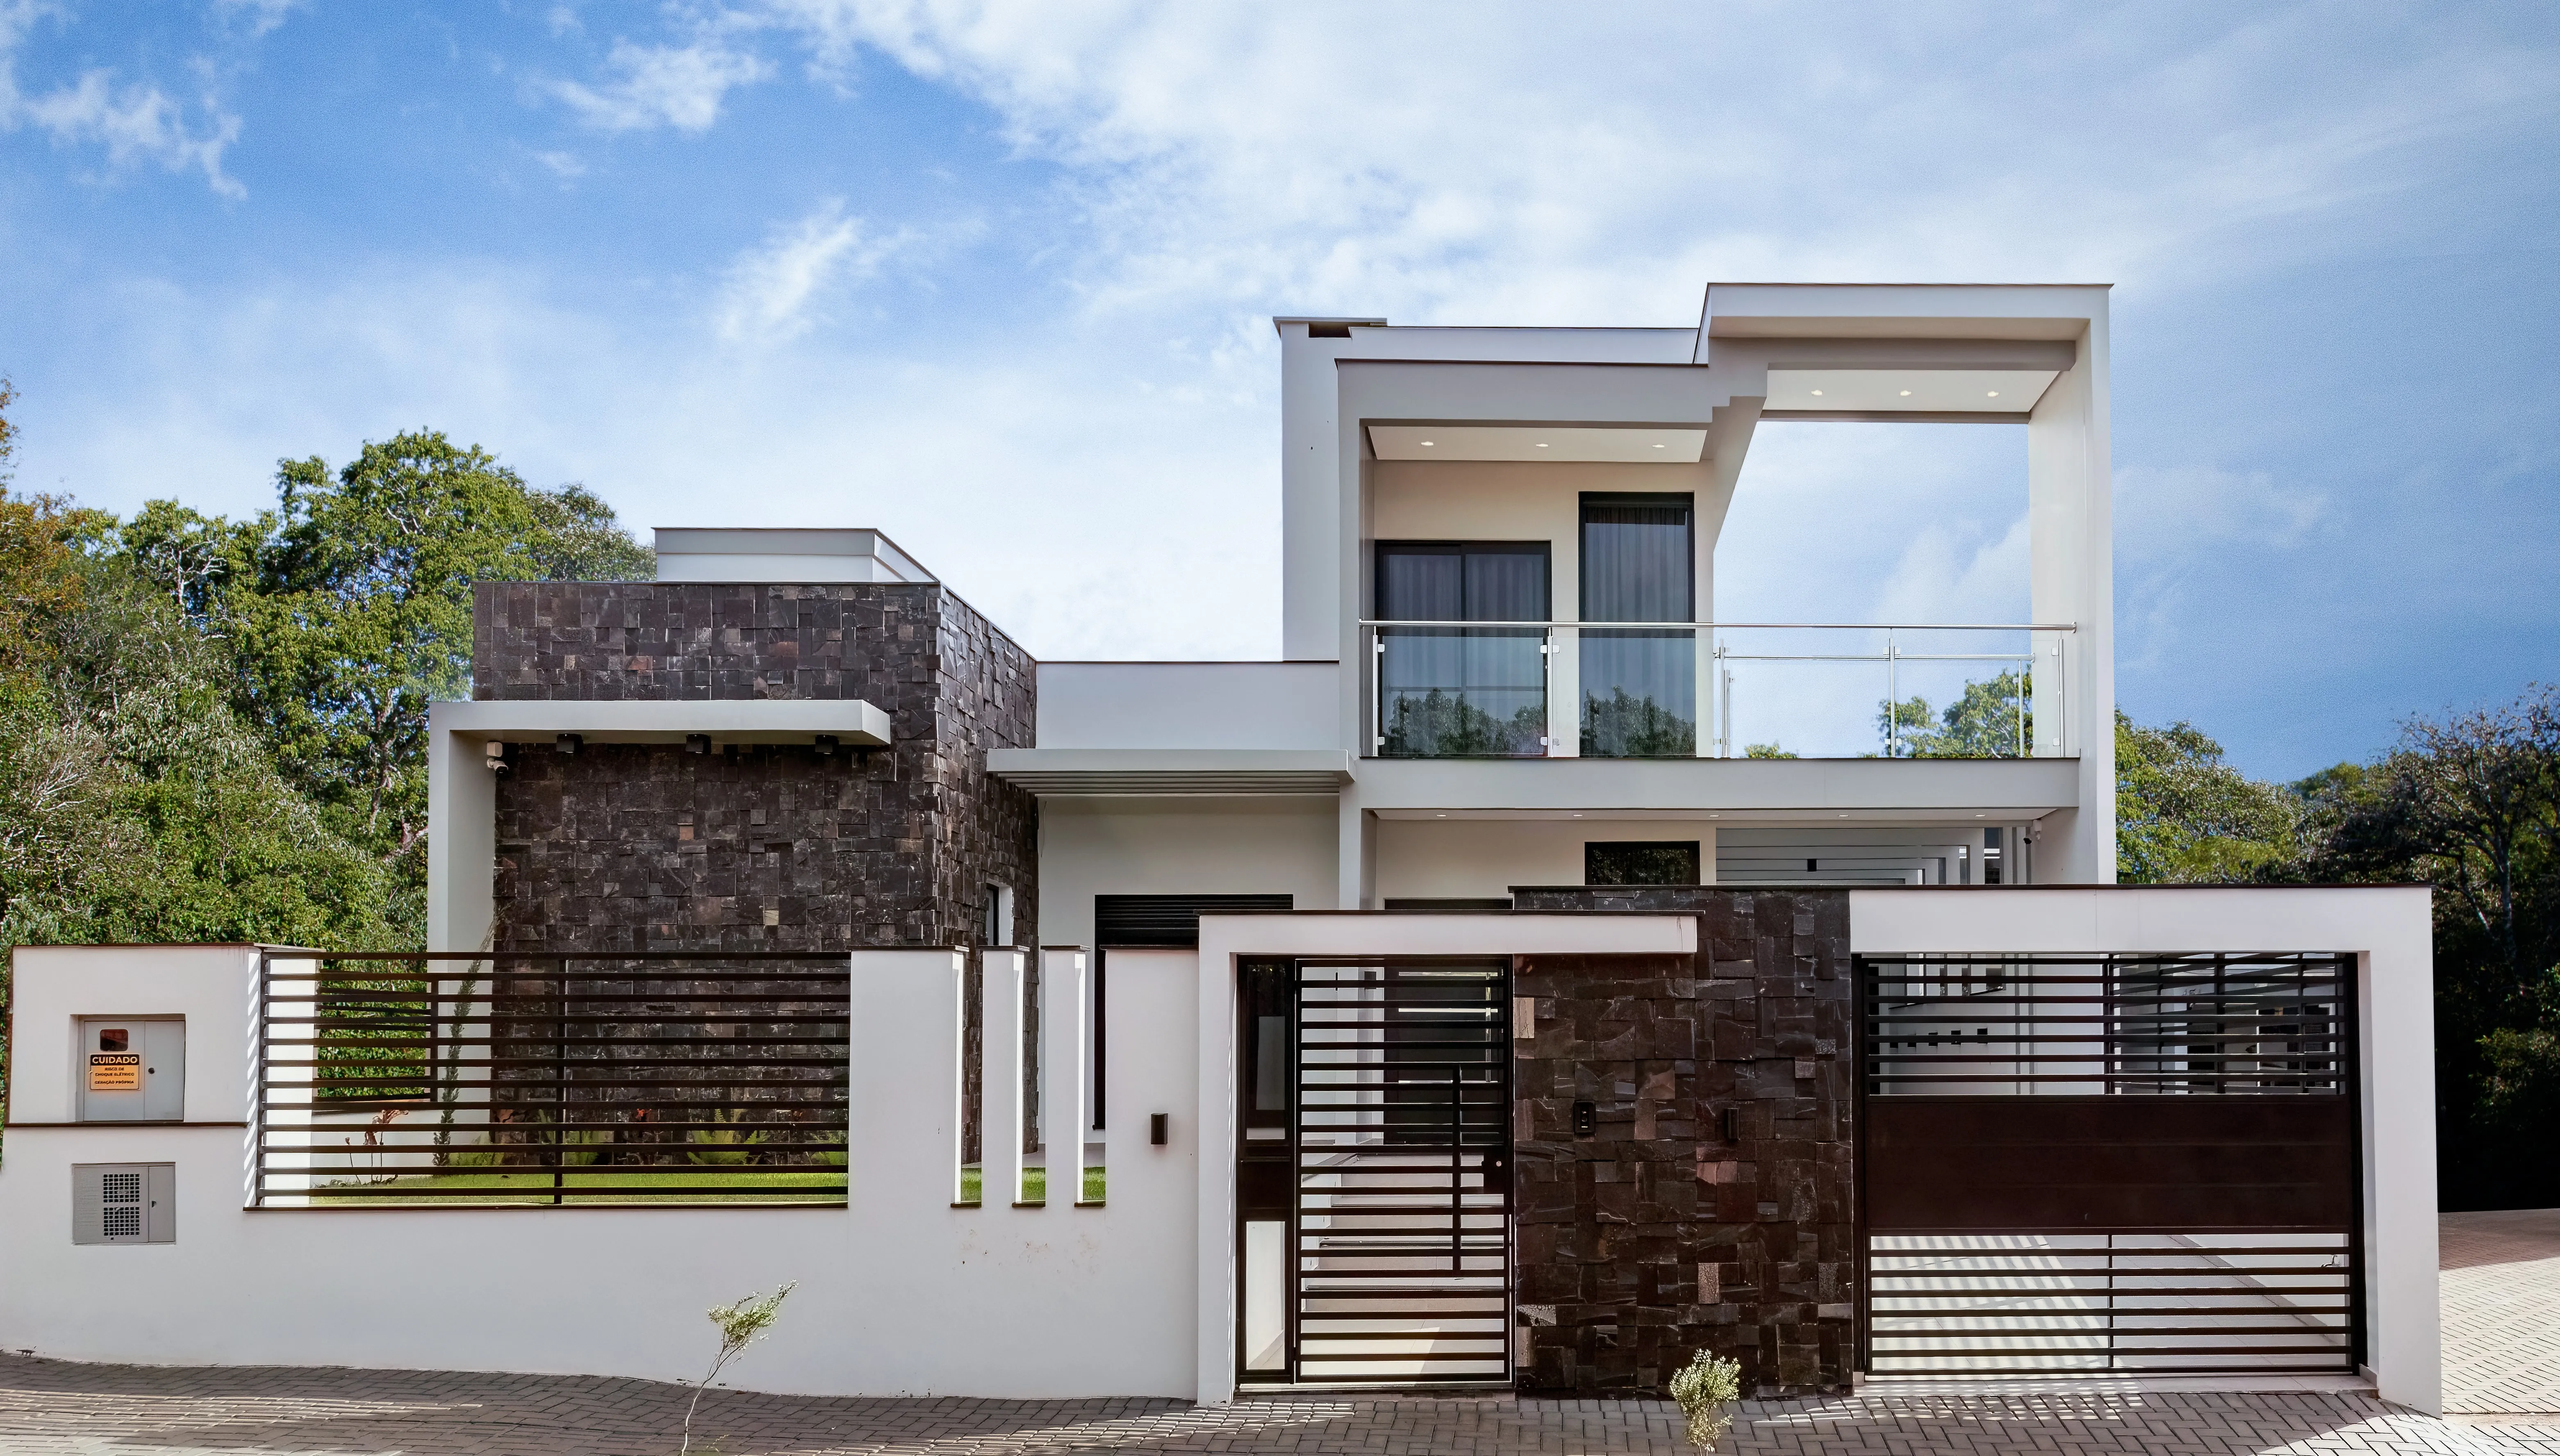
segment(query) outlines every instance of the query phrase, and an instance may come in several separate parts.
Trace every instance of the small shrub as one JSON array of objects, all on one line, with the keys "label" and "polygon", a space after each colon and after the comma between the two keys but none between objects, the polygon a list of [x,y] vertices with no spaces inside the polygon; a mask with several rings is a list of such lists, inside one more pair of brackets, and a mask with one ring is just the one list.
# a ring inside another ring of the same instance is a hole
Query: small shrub
[{"label": "small shrub", "polygon": [[711,1308],[707,1314],[720,1333],[720,1343],[714,1362],[695,1389],[684,1419],[683,1436],[679,1456],[688,1456],[691,1450],[691,1424],[703,1393],[723,1369],[770,1329],[785,1298],[795,1289],[797,1280],[783,1284],[768,1296],[749,1295],[729,1305]]},{"label": "small shrub", "polygon": [[753,1161],[756,1155],[753,1149],[764,1141],[764,1133],[744,1127],[744,1109],[712,1109],[706,1120],[720,1124],[717,1127],[692,1129],[689,1133],[687,1156],[693,1163],[709,1166],[743,1166]]},{"label": "small shrub", "polygon": [[1689,1364],[1671,1379],[1669,1390],[1683,1411],[1687,1439],[1702,1450],[1711,1450],[1732,1423],[1732,1406],[1740,1397],[1740,1367],[1738,1362],[1716,1356],[1701,1348]]}]

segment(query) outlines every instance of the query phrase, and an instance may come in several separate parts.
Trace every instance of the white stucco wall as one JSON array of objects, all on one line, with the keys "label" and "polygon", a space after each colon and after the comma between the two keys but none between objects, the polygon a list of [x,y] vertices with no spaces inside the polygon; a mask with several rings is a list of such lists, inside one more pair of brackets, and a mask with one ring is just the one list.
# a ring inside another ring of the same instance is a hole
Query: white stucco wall
[{"label": "white stucco wall", "polygon": [[1591,817],[1580,819],[1379,819],[1376,824],[1377,895],[1381,898],[1495,897],[1508,894],[1513,886],[1580,886],[1585,880],[1585,843],[1593,841],[1693,841],[1700,845],[1700,876],[1710,884],[1715,876],[1716,827],[1703,821],[1622,820]]},{"label": "white stucco wall", "polygon": [[[0,1346],[64,1358],[154,1364],[264,1364],[609,1375],[673,1380],[697,1377],[713,1346],[705,1308],[797,1279],[774,1334],[734,1370],[740,1387],[808,1394],[1187,1395],[1194,1391],[1199,1145],[1186,1134],[1169,1149],[1146,1148],[1144,1117],[1110,1145],[1105,1205],[955,1209],[961,953],[927,950],[860,952],[853,957],[851,1194],[848,1208],[243,1209],[244,1130],[238,1126],[11,1127],[0,1173]],[[69,1010],[190,1012],[190,1068],[215,1077],[204,1098],[242,1114],[247,1025],[237,1013],[247,951],[183,948],[20,953],[18,1044],[48,1044]],[[1106,1093],[1115,1107],[1172,1112],[1177,1127],[1195,1127],[1197,994],[1189,956],[1175,966],[1113,962]],[[179,1202],[174,1244],[72,1245],[71,1166],[90,1162],[174,1162]],[[999,1052],[987,1069],[992,1091],[1019,1079],[1020,1061]]]},{"label": "white stucco wall", "polygon": [[1105,893],[1290,893],[1299,909],[1335,907],[1338,806],[1332,797],[1052,798],[1042,801],[1040,820],[1040,940],[1055,944],[1092,944],[1094,896]]},{"label": "white stucco wall", "polygon": [[[75,1022],[80,1017],[181,1017],[187,1026],[184,1120],[238,1126],[246,1116],[250,1070],[244,1052],[254,1021],[254,972],[260,951],[251,945],[179,946],[18,947],[12,953],[7,1118],[12,1127],[72,1121],[76,1115]],[[108,1138],[142,1129],[88,1130],[82,1136]],[[82,1158],[86,1161],[153,1161],[144,1159]]]},{"label": "white stucco wall", "polygon": [[2358,957],[2361,1118],[2364,1140],[2362,1197],[2370,1363],[2382,1397],[2431,1412],[2442,1410],[2430,893],[2425,888],[2288,889],[2187,888],[2048,890],[1861,890],[1850,893],[1851,950],[1857,952],[2189,952],[2229,950],[2352,953]]},{"label": "white stucco wall", "polygon": [[1037,669],[1037,748],[1306,749],[1341,748],[1337,698],[1341,675],[1335,662],[1049,662]]}]

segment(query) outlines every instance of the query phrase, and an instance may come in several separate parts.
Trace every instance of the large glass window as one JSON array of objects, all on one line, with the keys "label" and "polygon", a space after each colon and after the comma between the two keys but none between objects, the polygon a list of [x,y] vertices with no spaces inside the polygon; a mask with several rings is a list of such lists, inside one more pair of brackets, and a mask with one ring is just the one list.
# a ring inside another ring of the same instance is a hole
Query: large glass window
[{"label": "large glass window", "polygon": [[[1393,756],[1535,756],[1545,752],[1546,703],[1543,627],[1380,626],[1379,728],[1383,753]],[[1376,549],[1376,613],[1381,622],[1413,624],[1444,622],[1542,622],[1549,616],[1548,552],[1545,543],[1379,543]]]},{"label": "large glass window", "polygon": [[[1688,756],[1696,752],[1696,633],[1685,629],[1585,629],[1580,633],[1581,754],[1594,757]],[[1685,494],[1584,495],[1581,499],[1581,619],[1596,622],[1695,621],[1691,497]]]}]

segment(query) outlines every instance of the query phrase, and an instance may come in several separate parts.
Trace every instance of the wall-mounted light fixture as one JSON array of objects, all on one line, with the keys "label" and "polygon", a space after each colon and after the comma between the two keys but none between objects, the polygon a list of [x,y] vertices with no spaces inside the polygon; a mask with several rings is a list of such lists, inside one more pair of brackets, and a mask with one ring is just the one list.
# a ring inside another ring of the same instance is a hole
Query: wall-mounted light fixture
[{"label": "wall-mounted light fixture", "polygon": [[1738,1108],[1728,1106],[1719,1113],[1719,1131],[1724,1142],[1731,1143],[1739,1143],[1739,1112]]},{"label": "wall-mounted light fixture", "polygon": [[581,733],[563,732],[557,735],[556,742],[557,751],[562,754],[574,755],[580,751],[583,741]]},{"label": "wall-mounted light fixture", "polygon": [[507,745],[502,741],[493,739],[484,743],[484,762],[491,772],[502,773],[508,770]]},{"label": "wall-mounted light fixture", "polygon": [[1170,1114],[1159,1112],[1150,1115],[1149,1139],[1152,1146],[1168,1146],[1170,1141]]},{"label": "wall-mounted light fixture", "polygon": [[699,756],[709,754],[711,747],[710,735],[703,733],[688,733],[685,737],[685,747],[687,752]]},{"label": "wall-mounted light fixture", "polygon": [[838,750],[840,740],[838,736],[833,734],[817,734],[812,741],[816,753],[822,757],[833,757]]},{"label": "wall-mounted light fixture", "polygon": [[1571,1123],[1573,1134],[1576,1138],[1590,1138],[1596,1136],[1596,1104],[1589,1100],[1577,1100],[1572,1104]]}]

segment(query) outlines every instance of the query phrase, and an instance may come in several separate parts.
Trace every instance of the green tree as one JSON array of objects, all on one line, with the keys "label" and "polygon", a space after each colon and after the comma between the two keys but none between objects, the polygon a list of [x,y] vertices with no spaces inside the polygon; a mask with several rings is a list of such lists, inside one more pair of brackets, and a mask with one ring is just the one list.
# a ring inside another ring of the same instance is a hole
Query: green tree
[{"label": "green tree", "polygon": [[2019,757],[2032,742],[2031,676],[2015,671],[2002,673],[1988,682],[1968,682],[1957,700],[1937,714],[1925,698],[1917,696],[1900,703],[1879,704],[1878,729],[1888,745],[1888,756],[1976,758]]},{"label": "green tree", "polygon": [[2560,689],[2536,685],[2510,705],[2404,722],[2400,743],[2374,763],[2328,769],[2299,785],[2311,830],[2309,851],[2288,878],[2349,883],[2424,883],[2433,888],[2440,1159],[2448,1208],[2536,1206],[2560,1201],[2560,1177],[2547,1160],[2513,1157],[2515,1131],[2549,1126],[2547,1110],[2560,1106],[2560,1063],[2549,1052],[2560,1032]]},{"label": "green tree", "polygon": [[2198,884],[2247,882],[2271,867],[2288,864],[2301,852],[2299,804],[2284,788],[2250,779],[2224,762],[2224,749],[2206,733],[2183,721],[2161,728],[2137,727],[2120,709],[2116,724],[2118,860],[2120,882],[2132,884]]},{"label": "green tree", "polygon": [[[175,511],[153,521],[152,543],[195,544],[221,580],[219,603],[208,606],[236,641],[241,707],[272,742],[283,771],[350,834],[388,854],[409,854],[424,834],[426,706],[436,699],[468,696],[472,591],[478,581],[558,579],[598,573],[654,575],[654,557],[624,534],[603,502],[579,486],[536,492],[485,448],[457,446],[437,431],[416,431],[366,446],[334,476],[319,457],[280,462],[280,507],[260,523],[246,552],[216,523],[187,522]],[[177,568],[161,567],[154,578],[170,581]]]},{"label": "green tree", "polygon": [[383,859],[339,835],[281,778],[263,742],[231,711],[228,654],[125,564],[103,555],[86,559],[80,610],[56,618],[46,638],[42,679],[18,689],[0,735],[0,837],[22,839],[32,852],[0,856],[0,927],[17,942],[270,940],[377,948],[411,943],[421,908]]}]

